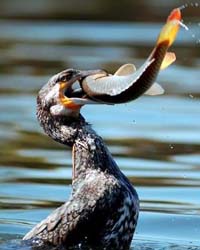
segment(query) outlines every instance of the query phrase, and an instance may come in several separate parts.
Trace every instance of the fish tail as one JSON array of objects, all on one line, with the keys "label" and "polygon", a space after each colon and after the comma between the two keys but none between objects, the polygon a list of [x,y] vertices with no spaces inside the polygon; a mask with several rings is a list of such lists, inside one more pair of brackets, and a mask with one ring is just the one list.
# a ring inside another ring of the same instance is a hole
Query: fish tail
[{"label": "fish tail", "polygon": [[179,30],[180,26],[181,16],[181,12],[179,8],[177,8],[173,10],[168,17],[166,23],[162,29],[157,40],[156,46],[163,42],[167,42],[168,43],[168,47],[170,47],[174,41]]}]

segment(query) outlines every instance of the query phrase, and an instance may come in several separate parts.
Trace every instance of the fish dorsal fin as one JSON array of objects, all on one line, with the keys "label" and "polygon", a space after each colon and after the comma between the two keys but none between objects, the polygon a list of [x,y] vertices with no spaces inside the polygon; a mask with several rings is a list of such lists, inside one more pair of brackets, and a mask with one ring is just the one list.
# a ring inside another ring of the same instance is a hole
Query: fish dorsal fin
[{"label": "fish dorsal fin", "polygon": [[157,83],[156,82],[143,94],[148,95],[152,95],[150,96],[156,95],[160,95],[164,93],[164,89]]},{"label": "fish dorsal fin", "polygon": [[121,76],[123,76],[131,74],[135,72],[136,70],[136,68],[134,64],[125,64],[123,65],[116,71],[114,75]]}]

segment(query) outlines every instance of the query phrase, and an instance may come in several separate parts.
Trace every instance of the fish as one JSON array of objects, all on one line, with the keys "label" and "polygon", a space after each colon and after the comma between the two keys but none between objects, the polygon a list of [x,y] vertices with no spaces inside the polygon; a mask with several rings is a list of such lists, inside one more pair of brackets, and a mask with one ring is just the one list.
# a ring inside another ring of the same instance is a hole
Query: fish
[{"label": "fish", "polygon": [[92,100],[99,103],[113,104],[124,103],[134,100],[144,94],[149,95],[159,95],[164,93],[164,90],[161,85],[156,82],[157,74],[158,76],[159,71],[165,69],[173,63],[176,59],[175,53],[168,51],[171,46],[175,40],[180,27],[181,19],[181,12],[179,8],[177,8],[172,10],[165,23],[157,39],[155,46],[150,54],[147,59],[140,68],[136,70],[135,64],[127,64],[123,65],[113,74],[109,74],[108,72],[104,71],[98,74],[90,75],[83,79],[81,83],[81,87],[88,101]]}]

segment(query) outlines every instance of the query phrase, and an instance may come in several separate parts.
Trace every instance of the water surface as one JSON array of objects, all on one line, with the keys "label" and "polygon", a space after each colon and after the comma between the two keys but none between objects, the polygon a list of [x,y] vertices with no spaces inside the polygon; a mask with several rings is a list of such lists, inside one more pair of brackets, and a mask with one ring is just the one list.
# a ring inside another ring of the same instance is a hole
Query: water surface
[{"label": "water surface", "polygon": [[[151,50],[162,23],[151,22],[143,23],[135,22],[128,23],[64,21],[45,20],[35,21],[5,19],[0,21],[0,50],[1,54],[0,65],[0,122],[0,250],[23,249],[20,240],[26,232],[69,197],[71,186],[71,150],[54,142],[44,135],[36,120],[35,111],[37,91],[48,79],[51,75],[68,67],[81,68],[105,68],[113,72],[123,63],[132,62],[139,66],[145,59]],[[160,74],[158,80],[166,90],[165,95],[157,97],[143,97],[129,104],[113,106],[89,106],[83,108],[82,113],[104,139],[121,169],[129,178],[137,190],[141,201],[141,211],[138,225],[132,246],[133,250],[168,249],[185,250],[200,249],[200,124],[200,95],[199,82],[200,52],[199,47],[194,40],[186,31],[182,30],[173,48],[177,55],[177,63]],[[199,27],[193,24],[193,29],[198,32]]]}]

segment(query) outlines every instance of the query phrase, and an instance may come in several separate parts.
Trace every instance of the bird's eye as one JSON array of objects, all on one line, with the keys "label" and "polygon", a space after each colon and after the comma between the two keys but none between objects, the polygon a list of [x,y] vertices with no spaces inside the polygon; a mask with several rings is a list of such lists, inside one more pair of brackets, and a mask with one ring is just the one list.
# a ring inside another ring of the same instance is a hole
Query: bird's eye
[{"label": "bird's eye", "polygon": [[66,82],[70,80],[73,74],[71,73],[67,73],[69,74],[62,75],[59,79],[59,81],[64,82]]}]

